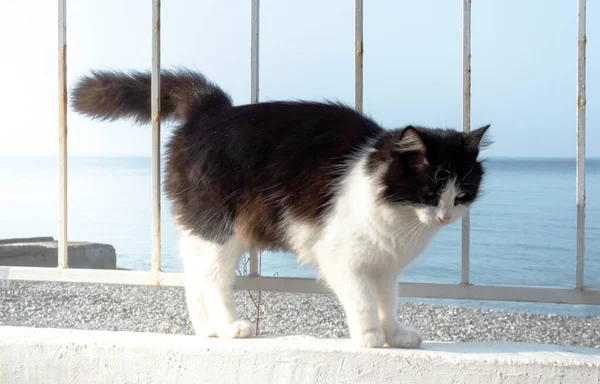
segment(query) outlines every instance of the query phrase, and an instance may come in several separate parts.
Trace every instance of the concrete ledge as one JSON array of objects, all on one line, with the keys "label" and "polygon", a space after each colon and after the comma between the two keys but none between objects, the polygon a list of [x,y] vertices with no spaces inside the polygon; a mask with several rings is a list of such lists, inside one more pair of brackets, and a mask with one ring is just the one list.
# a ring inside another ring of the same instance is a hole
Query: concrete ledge
[{"label": "concrete ledge", "polygon": [[0,326],[0,383],[8,384],[63,383],[75,384],[112,383],[341,383],[512,383],[527,384],[531,383],[600,384],[600,350],[524,343],[426,343],[420,350],[378,349],[356,349],[346,340],[329,340],[301,337],[259,338],[240,340],[203,339],[192,336],[142,333],[47,329]]}]

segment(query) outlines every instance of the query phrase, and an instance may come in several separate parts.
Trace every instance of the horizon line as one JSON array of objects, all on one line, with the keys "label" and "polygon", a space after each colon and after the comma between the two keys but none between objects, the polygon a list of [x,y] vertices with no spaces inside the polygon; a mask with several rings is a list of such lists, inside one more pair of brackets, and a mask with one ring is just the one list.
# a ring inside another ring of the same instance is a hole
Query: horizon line
[{"label": "horizon line", "polygon": [[[494,159],[501,160],[576,160],[576,154],[571,157],[563,156],[528,156],[518,155],[514,156],[501,155],[497,156],[483,156],[484,161],[488,159],[490,160]],[[111,155],[107,156],[103,155],[68,155],[68,158],[77,158],[100,159],[151,159],[152,155]],[[12,154],[0,154],[0,158],[54,158],[58,159],[58,155],[34,155]],[[586,156],[585,160],[600,160],[600,156],[591,156],[593,157]]]}]

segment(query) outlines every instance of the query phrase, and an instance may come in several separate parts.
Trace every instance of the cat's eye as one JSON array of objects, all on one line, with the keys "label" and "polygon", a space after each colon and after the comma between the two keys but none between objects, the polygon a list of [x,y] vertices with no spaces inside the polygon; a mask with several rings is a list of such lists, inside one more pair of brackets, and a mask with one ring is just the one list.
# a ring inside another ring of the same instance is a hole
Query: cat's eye
[{"label": "cat's eye", "polygon": [[465,199],[466,193],[465,192],[461,192],[457,194],[454,201],[454,205],[457,205],[462,203],[466,203]]}]

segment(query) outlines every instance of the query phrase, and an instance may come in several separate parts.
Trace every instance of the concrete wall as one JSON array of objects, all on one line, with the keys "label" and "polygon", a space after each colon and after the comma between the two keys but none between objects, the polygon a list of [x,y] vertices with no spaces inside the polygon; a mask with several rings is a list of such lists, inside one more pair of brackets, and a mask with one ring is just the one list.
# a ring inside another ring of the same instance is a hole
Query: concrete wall
[{"label": "concrete wall", "polygon": [[[51,238],[12,239],[0,240],[0,265],[11,266],[52,267],[57,267],[58,243]],[[69,242],[68,252],[69,262],[69,268],[106,269],[116,269],[116,252],[113,246],[106,244],[83,242]]]},{"label": "concrete wall", "polygon": [[262,338],[236,340],[206,339],[192,336],[139,333],[0,327],[0,384],[38,384],[67,383],[71,384],[120,383],[200,383],[204,384],[333,383],[425,383],[530,384],[535,383],[600,384],[600,350],[524,343],[425,343],[420,350],[380,349],[356,349],[346,340],[327,340],[302,337]]}]

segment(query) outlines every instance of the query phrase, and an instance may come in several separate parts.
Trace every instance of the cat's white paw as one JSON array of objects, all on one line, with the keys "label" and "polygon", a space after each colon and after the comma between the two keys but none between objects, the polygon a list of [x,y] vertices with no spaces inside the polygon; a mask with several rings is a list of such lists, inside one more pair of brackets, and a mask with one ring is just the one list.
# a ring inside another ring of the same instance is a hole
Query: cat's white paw
[{"label": "cat's white paw", "polygon": [[370,348],[379,348],[384,346],[385,342],[385,334],[381,328],[377,328],[375,329],[371,329],[363,332],[358,335],[358,339],[354,341],[356,341],[359,347]]},{"label": "cat's white paw", "polygon": [[422,337],[420,333],[413,329],[409,328],[397,323],[393,329],[386,333],[386,342],[388,346],[398,348],[418,348],[422,343]]},{"label": "cat's white paw", "polygon": [[205,337],[216,337],[217,335],[215,328],[212,325],[204,323],[199,323],[201,324],[194,324],[193,329],[194,329],[194,333],[196,336]]},{"label": "cat's white paw", "polygon": [[229,324],[227,324],[219,327],[217,331],[217,336],[220,338],[247,338],[253,336],[255,333],[255,326],[251,322],[244,320],[239,320]]}]

